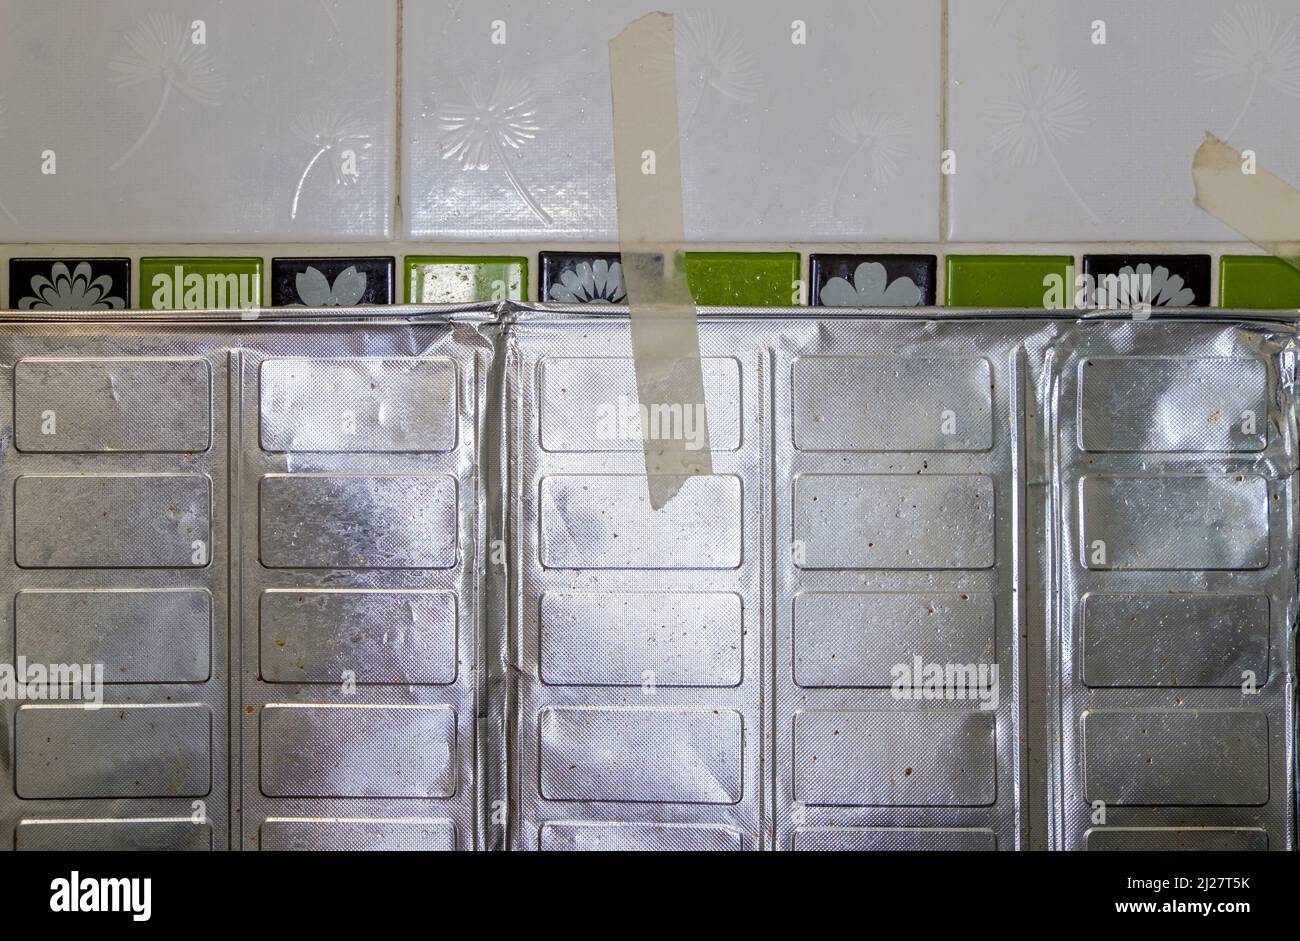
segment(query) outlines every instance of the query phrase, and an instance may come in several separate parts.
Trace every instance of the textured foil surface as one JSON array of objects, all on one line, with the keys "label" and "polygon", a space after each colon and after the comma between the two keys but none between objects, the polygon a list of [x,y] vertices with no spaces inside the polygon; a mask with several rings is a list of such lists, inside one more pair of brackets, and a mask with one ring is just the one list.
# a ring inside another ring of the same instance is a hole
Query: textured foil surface
[{"label": "textured foil surface", "polygon": [[0,554],[0,663],[103,664],[103,707],[38,698],[0,700],[0,846],[6,849],[567,850],[1293,849],[1295,842],[1295,324],[1227,311],[1074,319],[1005,311],[700,310],[700,337],[712,465],[659,511],[648,505],[641,434],[680,435],[688,449],[699,426],[692,408],[640,414],[626,308],[498,307],[241,313],[6,315],[0,326],[0,536],[13,551]]}]

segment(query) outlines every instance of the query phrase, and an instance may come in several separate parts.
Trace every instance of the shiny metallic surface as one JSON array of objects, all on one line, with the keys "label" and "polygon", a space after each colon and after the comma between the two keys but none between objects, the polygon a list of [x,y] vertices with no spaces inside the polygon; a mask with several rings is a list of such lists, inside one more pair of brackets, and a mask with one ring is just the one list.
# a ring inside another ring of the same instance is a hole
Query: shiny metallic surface
[{"label": "shiny metallic surface", "polygon": [[1083,322],[1071,326],[1047,352],[1040,377],[1048,509],[1039,532],[1047,546],[1044,569],[1048,648],[1049,737],[1057,738],[1048,783],[1049,843],[1059,849],[1292,849],[1295,844],[1295,744],[1296,500],[1295,325],[1285,324],[1169,320]]},{"label": "shiny metallic surface", "polygon": [[1234,311],[1131,320],[981,311],[702,310],[700,338],[714,472],[693,479],[660,511],[648,505],[641,432],[694,437],[703,427],[688,411],[639,414],[626,309],[492,307],[224,312],[4,315],[0,346],[0,491],[12,495],[0,517],[1,663],[103,664],[102,706],[48,698],[0,699],[0,847],[5,849],[366,850],[740,850],[1291,849],[1295,846],[1296,326]]},{"label": "shiny metallic surface", "polygon": [[273,324],[244,335],[230,395],[239,431],[235,507],[239,566],[237,643],[241,666],[234,694],[240,800],[232,841],[248,850],[474,850],[490,846],[482,769],[490,761],[480,730],[485,680],[483,589],[488,553],[480,448],[491,347],[472,311],[462,319],[349,321],[345,316],[317,325]]},{"label": "shiny metallic surface", "polygon": [[212,597],[206,589],[32,589],[19,591],[14,599],[15,653],[33,663],[104,663],[105,683],[204,683],[212,673]]}]

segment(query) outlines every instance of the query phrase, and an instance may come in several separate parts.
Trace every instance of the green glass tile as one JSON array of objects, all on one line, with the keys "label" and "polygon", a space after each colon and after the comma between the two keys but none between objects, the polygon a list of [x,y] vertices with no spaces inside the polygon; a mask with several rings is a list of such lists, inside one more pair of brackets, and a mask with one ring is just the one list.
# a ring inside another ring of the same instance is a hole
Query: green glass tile
[{"label": "green glass tile", "polygon": [[528,260],[524,257],[502,256],[406,256],[404,263],[407,302],[432,304],[516,300],[526,300]]},{"label": "green glass tile", "polygon": [[798,304],[801,257],[798,252],[762,253],[734,252],[686,252],[685,265],[689,288],[698,306],[792,306]]},{"label": "green glass tile", "polygon": [[1052,284],[1048,279],[1052,276],[1059,276],[1057,296],[1065,298],[1063,306],[1072,306],[1075,288],[1072,256],[994,255],[949,255],[947,259],[947,305],[962,307],[988,307],[1043,308]]},{"label": "green glass tile", "polygon": [[140,260],[140,308],[157,310],[254,308],[262,305],[262,259],[258,257],[153,257]]},{"label": "green glass tile", "polygon": [[1300,270],[1278,258],[1265,256],[1225,256],[1221,258],[1219,302],[1220,307],[1250,309],[1300,309]]}]

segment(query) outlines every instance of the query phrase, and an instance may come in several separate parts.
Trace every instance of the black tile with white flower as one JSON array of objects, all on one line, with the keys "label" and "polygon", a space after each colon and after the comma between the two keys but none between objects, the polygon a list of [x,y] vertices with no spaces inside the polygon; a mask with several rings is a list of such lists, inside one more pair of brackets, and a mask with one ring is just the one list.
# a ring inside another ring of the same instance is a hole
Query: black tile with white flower
[{"label": "black tile with white flower", "polygon": [[548,302],[574,304],[625,304],[628,300],[619,253],[551,252],[543,252],[539,255],[541,271],[541,301]]},{"label": "black tile with white flower", "polygon": [[878,254],[811,254],[811,292],[810,303],[815,306],[881,307],[931,306],[935,303],[937,259],[932,255]]},{"label": "black tile with white flower", "polygon": [[338,307],[368,305],[383,305],[393,303],[395,259],[391,257],[321,257],[317,258],[273,258],[271,270],[271,290],[272,306]]},{"label": "black tile with white flower", "polygon": [[129,307],[131,261],[125,258],[12,258],[9,267],[9,307],[14,310],[119,310]]},{"label": "black tile with white flower", "polygon": [[1209,305],[1211,293],[1211,259],[1209,255],[1146,255],[1097,254],[1083,256],[1085,305],[1125,309],[1147,304],[1153,307],[1200,307]]}]

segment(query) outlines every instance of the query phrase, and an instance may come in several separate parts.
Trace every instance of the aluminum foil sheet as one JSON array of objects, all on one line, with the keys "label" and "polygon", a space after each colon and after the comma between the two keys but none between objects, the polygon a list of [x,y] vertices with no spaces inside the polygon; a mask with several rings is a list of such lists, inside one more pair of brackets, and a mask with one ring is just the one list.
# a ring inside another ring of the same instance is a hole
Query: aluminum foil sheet
[{"label": "aluminum foil sheet", "polygon": [[348,319],[304,313],[253,323],[145,323],[23,323],[0,326],[4,411],[3,538],[14,554],[1,562],[6,607],[2,662],[105,664],[103,707],[67,702],[5,702],[0,822],[5,848],[298,849],[471,849],[484,847],[479,738],[483,654],[482,571],[484,528],[479,450],[490,343],[478,331],[488,315]]},{"label": "aluminum foil sheet", "polygon": [[1294,847],[1294,668],[1297,566],[1296,525],[1295,330],[1286,325],[1152,322],[1084,322],[1066,331],[1047,353],[1043,381],[1049,465],[1051,650],[1048,688],[1055,701],[1051,732],[1060,742],[1051,778],[1052,845],[1067,849],[1289,849]]},{"label": "aluminum foil sheet", "polygon": [[[9,314],[0,327],[0,524],[1,664],[102,664],[102,703],[0,698],[0,847],[15,848],[478,850],[685,849],[708,850],[1294,848],[1295,838],[1295,325],[1229,312],[1083,321],[994,311],[703,310],[700,335],[714,473],[692,479],[662,511],[648,507],[627,309],[496,306],[219,313]],[[699,415],[654,415],[658,433],[700,436]]]}]

